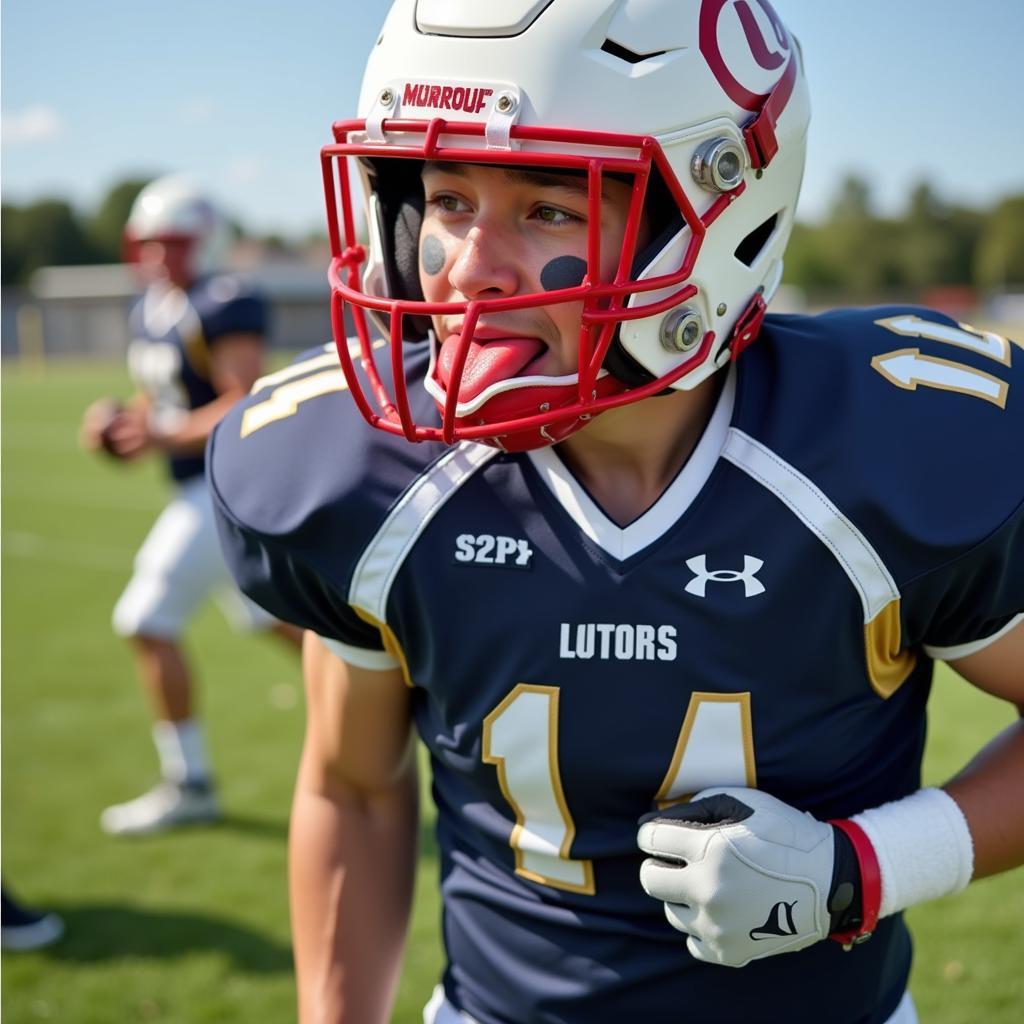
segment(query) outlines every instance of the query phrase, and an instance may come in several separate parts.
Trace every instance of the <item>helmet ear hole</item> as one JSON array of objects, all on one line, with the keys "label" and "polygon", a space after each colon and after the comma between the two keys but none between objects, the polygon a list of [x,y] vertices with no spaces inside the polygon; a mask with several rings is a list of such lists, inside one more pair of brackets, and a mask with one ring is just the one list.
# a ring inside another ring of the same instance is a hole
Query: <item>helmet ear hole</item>
[{"label": "helmet ear hole", "polygon": [[775,230],[780,214],[775,213],[746,236],[736,249],[734,254],[737,259],[747,267],[752,267],[764,249]]}]

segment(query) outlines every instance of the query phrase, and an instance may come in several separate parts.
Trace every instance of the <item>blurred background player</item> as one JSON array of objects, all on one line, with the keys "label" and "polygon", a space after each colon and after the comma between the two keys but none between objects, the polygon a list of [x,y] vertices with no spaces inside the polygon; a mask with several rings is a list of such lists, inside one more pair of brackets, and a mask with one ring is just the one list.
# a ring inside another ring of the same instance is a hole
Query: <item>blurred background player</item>
[{"label": "blurred background player", "polygon": [[141,834],[185,823],[216,820],[220,815],[193,692],[192,673],[180,642],[183,628],[197,609],[215,590],[231,623],[245,629],[270,629],[298,644],[300,632],[277,622],[234,589],[219,553],[203,470],[205,441],[213,427],[238,399],[247,393],[262,372],[267,314],[266,301],[243,280],[219,270],[232,236],[226,218],[192,181],[182,176],[165,176],[150,183],[137,196],[125,227],[125,259],[136,266],[144,291],[131,312],[128,367],[137,391],[125,405],[105,397],[86,409],[80,433],[82,445],[128,462],[153,454],[165,457],[176,490],[137,554],[132,577],[113,611],[114,630],[132,641],[139,675],[151,699],[154,716],[153,735],[160,762],[161,783],[134,800],[107,808],[101,816],[101,827],[110,834]]}]

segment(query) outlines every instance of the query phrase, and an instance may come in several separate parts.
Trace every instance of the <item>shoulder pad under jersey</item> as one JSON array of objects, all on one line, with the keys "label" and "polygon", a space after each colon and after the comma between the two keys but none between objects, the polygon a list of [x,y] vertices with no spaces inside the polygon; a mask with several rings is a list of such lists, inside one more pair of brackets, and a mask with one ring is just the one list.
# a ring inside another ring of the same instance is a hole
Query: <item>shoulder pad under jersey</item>
[{"label": "shoulder pad under jersey", "polygon": [[1024,349],[997,334],[962,325],[944,314],[912,306],[841,310],[818,316],[769,316],[762,336],[740,360],[736,425],[811,481],[872,544],[905,597],[914,599],[906,615],[917,640],[940,647],[979,637],[1024,607],[1024,474],[1020,455],[1024,434]]},{"label": "shoulder pad under jersey", "polygon": [[219,273],[200,279],[189,292],[189,297],[202,323],[204,335],[208,343],[215,342],[220,336],[237,333],[265,334],[268,328],[268,307],[264,295],[249,279],[235,274]]},{"label": "shoulder pad under jersey", "polygon": [[[362,552],[406,487],[445,449],[436,443],[411,444],[403,438],[369,427],[350,396],[333,344],[307,352],[291,365],[258,381],[251,395],[232,410],[215,431],[208,448],[207,469],[226,558],[243,591],[276,616],[352,646],[381,648],[378,631],[351,612],[347,597],[352,574]],[[432,402],[417,382],[410,384],[410,402],[422,405],[421,415],[429,415]],[[410,377],[422,376],[425,349],[408,362]]]}]

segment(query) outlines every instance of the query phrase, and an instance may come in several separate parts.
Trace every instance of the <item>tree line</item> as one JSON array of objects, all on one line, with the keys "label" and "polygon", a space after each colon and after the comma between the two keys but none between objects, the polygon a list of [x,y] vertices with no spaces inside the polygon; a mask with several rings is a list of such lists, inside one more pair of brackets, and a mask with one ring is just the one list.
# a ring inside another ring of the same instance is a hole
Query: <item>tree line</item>
[{"label": "tree line", "polygon": [[[986,211],[944,202],[927,182],[914,187],[900,216],[883,217],[875,213],[868,183],[852,175],[841,184],[828,215],[819,223],[797,223],[787,252],[785,281],[812,293],[834,290],[850,296],[873,296],[891,290],[917,291],[930,288],[965,286],[981,291],[1024,287],[1024,192],[1000,200]],[[82,215],[63,199],[43,199],[24,206],[2,205],[2,283],[23,283],[41,266],[119,262],[122,231],[132,203],[147,179],[127,179],[113,186],[93,212]],[[266,239],[280,250],[281,239]]]},{"label": "tree line", "polygon": [[917,291],[945,287],[966,287],[985,292],[1024,287],[1024,192],[997,200],[987,211],[944,202],[927,182],[913,187],[901,215],[886,218],[875,214],[868,185],[862,178],[851,176],[841,184],[827,217],[819,224],[796,224],[786,257],[785,281],[811,292],[839,291],[853,295],[875,295],[891,290]]},{"label": "tree line", "polygon": [[80,214],[64,199],[44,198],[24,206],[3,203],[0,213],[2,284],[24,284],[37,268],[53,265],[76,265],[120,262],[122,234],[132,203],[149,178],[124,180],[111,188],[95,210],[84,215]]}]

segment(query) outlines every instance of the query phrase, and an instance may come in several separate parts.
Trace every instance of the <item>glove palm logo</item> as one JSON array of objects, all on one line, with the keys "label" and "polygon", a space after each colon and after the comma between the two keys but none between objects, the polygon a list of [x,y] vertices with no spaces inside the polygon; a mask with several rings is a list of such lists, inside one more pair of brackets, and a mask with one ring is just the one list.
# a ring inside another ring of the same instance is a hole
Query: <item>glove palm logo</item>
[{"label": "glove palm logo", "polygon": [[779,901],[774,905],[765,922],[759,927],[750,930],[749,935],[750,939],[755,941],[763,939],[792,936],[798,934],[793,919],[793,909],[798,901],[795,900],[791,902]]}]

